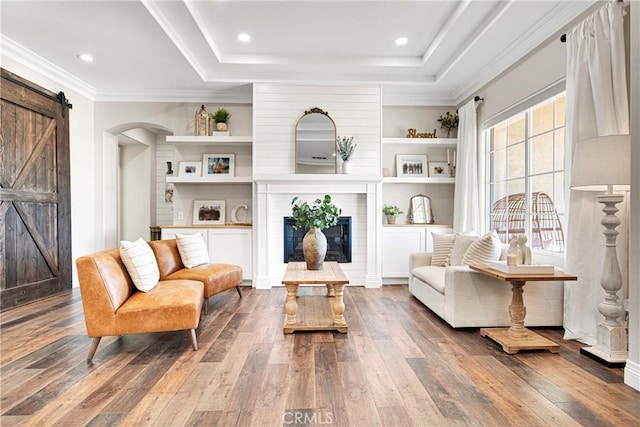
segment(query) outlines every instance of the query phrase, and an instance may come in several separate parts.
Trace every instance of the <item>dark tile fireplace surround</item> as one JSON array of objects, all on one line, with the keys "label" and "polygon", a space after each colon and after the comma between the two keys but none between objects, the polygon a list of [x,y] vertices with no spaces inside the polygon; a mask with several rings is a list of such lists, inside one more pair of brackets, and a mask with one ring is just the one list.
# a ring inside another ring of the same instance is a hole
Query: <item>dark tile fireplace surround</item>
[{"label": "dark tile fireplace surround", "polygon": [[[336,261],[340,263],[350,263],[352,258],[352,236],[351,217],[339,217],[338,224],[322,231],[327,238],[327,254],[324,261]],[[294,261],[304,261],[303,250],[303,239],[309,228],[295,230],[293,226],[295,222],[292,217],[284,217],[284,262]]]}]

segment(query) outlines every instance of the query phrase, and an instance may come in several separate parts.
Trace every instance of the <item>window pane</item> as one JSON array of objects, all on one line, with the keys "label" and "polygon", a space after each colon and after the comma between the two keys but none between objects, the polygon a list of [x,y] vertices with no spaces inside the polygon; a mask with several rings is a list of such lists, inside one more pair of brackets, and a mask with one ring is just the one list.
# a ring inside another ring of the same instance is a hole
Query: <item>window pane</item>
[{"label": "window pane", "polygon": [[556,97],[555,120],[555,127],[560,127],[565,125],[565,95],[563,95]]},{"label": "window pane", "polygon": [[539,135],[539,134],[553,129],[554,116],[553,105],[553,100],[544,104],[542,104],[534,108],[532,112],[532,129],[533,135]]},{"label": "window pane", "polygon": [[504,123],[495,127],[494,126],[493,137],[493,143],[492,150],[498,150],[506,146],[507,134],[507,130],[506,123]]},{"label": "window pane", "polygon": [[554,174],[554,194],[553,198],[554,204],[558,213],[564,214],[565,212],[564,204],[565,200],[564,183],[564,173],[560,172]]},{"label": "window pane", "polygon": [[525,176],[525,144],[521,142],[520,144],[508,147],[508,179],[517,178]]},{"label": "window pane", "polygon": [[[539,194],[544,195],[544,198],[547,198],[553,204],[552,199],[554,195],[554,183],[553,174],[545,174],[537,176],[531,178],[531,190],[534,195]],[[531,212],[535,212],[536,208],[535,204],[536,202],[536,197],[532,197],[532,201]],[[537,197],[540,199],[543,197]]]},{"label": "window pane", "polygon": [[555,165],[555,169],[556,171],[560,170],[564,170],[564,150],[565,144],[564,139],[565,135],[564,128],[562,128],[555,131],[555,144],[554,151],[555,161],[554,159]]},{"label": "window pane", "polygon": [[531,158],[531,173],[536,174],[553,171],[554,161],[554,143],[553,139],[554,135],[551,131],[532,139]]},{"label": "window pane", "polygon": [[506,153],[506,149],[500,149],[492,154],[493,167],[491,181],[495,182],[496,181],[507,180],[507,170]]},{"label": "window pane", "polygon": [[508,144],[511,145],[520,142],[524,141],[525,137],[525,114],[523,113],[516,116],[512,119],[508,121]]}]

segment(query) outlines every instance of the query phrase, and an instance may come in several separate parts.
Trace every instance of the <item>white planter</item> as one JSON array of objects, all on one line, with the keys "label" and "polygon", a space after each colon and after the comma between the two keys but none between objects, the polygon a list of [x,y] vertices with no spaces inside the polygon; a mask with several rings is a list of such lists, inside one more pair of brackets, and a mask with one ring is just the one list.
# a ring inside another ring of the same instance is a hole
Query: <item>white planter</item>
[{"label": "white planter", "polygon": [[350,162],[348,161],[343,161],[342,166],[342,174],[350,174]]}]

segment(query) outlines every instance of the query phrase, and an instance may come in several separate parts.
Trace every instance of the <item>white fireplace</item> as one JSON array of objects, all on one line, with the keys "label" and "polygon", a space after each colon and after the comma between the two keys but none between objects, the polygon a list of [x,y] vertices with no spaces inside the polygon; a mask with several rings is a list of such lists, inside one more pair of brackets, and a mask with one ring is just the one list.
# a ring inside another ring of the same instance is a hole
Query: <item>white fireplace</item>
[{"label": "white fireplace", "polygon": [[254,236],[255,260],[254,286],[259,289],[269,289],[275,286],[280,286],[286,267],[282,256],[284,248],[283,239],[284,226],[283,217],[291,215],[291,201],[296,195],[302,200],[311,202],[329,193],[337,207],[342,209],[341,215],[352,217],[352,262],[339,264],[353,285],[362,285],[373,288],[382,286],[381,270],[381,232],[382,222],[381,177],[376,175],[265,175],[254,177],[256,183]]}]

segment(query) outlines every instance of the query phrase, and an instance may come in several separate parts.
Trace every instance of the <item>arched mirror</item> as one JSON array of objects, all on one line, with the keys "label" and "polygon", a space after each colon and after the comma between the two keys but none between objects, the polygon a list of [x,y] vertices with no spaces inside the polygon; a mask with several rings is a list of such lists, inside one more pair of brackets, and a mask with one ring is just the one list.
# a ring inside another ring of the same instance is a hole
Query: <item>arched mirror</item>
[{"label": "arched mirror", "polygon": [[337,158],[335,149],[336,139],[336,129],[335,124],[328,113],[319,108],[315,107],[305,111],[303,116],[297,121],[295,132],[295,172],[299,174],[335,174],[337,169]]},{"label": "arched mirror", "polygon": [[431,224],[435,222],[433,217],[430,198],[426,196],[420,194],[415,196],[411,198],[410,205],[409,219],[410,223],[415,224]]}]

